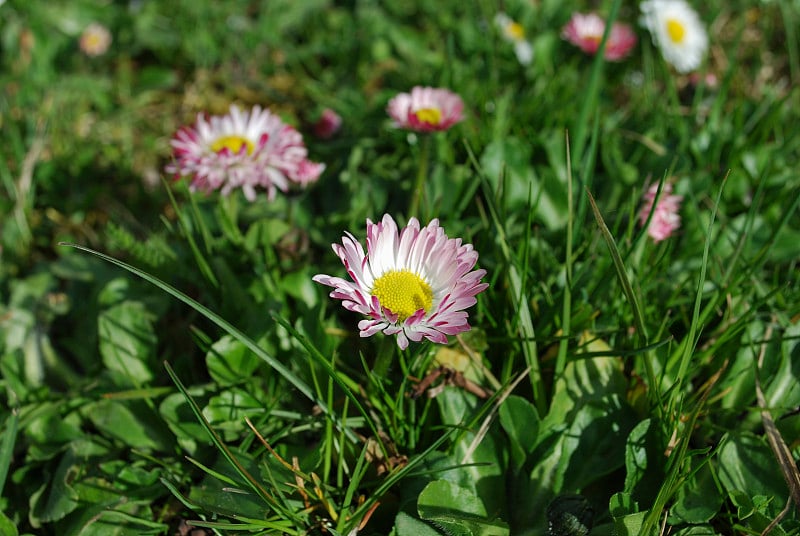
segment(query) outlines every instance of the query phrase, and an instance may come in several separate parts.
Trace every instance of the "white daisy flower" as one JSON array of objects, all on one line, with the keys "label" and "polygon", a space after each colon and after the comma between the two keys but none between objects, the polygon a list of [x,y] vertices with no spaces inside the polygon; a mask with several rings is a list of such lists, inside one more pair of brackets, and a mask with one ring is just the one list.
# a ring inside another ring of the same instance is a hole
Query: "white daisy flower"
[{"label": "white daisy flower", "polygon": [[520,64],[525,65],[529,65],[533,59],[534,52],[531,44],[526,38],[524,29],[522,25],[511,18],[504,12],[499,12],[495,15],[494,22],[502,34],[505,40],[513,44],[515,53]]},{"label": "white daisy flower", "polygon": [[367,219],[367,253],[350,232],[342,238],[342,244],[333,244],[333,250],[341,259],[352,281],[321,274],[314,276],[313,281],[335,288],[329,296],[342,300],[343,308],[368,316],[358,324],[361,337],[369,337],[380,331],[387,335],[397,335],[398,346],[402,349],[408,348],[409,341],[420,342],[423,337],[437,343],[447,343],[447,337],[470,329],[466,309],[476,303],[476,295],[487,288],[488,284],[480,282],[486,270],[472,270],[479,258],[471,244],[462,244],[461,238],[449,239],[435,218],[423,229],[416,218],[411,218],[407,226],[400,232],[392,217],[386,213],[378,224]]},{"label": "white daisy flower", "polygon": [[650,32],[654,43],[660,50],[665,60],[674,66],[676,70],[682,73],[686,73],[696,69],[702,61],[708,48],[708,37],[705,29],[697,14],[685,0],[645,0],[640,6],[642,13],[640,21]]}]

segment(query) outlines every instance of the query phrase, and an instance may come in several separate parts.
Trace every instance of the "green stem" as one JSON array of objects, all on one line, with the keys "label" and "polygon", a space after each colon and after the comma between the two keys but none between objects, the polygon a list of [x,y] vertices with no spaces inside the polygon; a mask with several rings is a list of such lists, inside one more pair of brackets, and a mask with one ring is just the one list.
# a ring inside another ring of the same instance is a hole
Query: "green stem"
[{"label": "green stem", "polygon": [[421,198],[423,197],[428,170],[429,156],[431,139],[431,135],[426,134],[422,136],[419,160],[419,165],[417,177],[412,193],[412,196],[407,217],[418,217]]},{"label": "green stem", "polygon": [[396,341],[394,336],[383,336],[373,367],[372,373],[375,378],[386,378],[395,355],[395,351]]}]

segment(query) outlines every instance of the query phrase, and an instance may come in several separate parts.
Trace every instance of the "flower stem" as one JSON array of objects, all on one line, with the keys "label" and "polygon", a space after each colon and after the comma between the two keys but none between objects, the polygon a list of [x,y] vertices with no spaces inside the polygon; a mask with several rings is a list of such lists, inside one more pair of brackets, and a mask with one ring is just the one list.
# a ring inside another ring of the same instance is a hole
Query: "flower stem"
[{"label": "flower stem", "polygon": [[422,135],[422,139],[419,160],[419,165],[417,177],[412,193],[412,196],[407,217],[418,217],[421,198],[423,197],[425,187],[425,183],[428,172],[429,155],[431,139],[431,135]]},{"label": "flower stem", "polygon": [[383,379],[387,377],[391,364],[394,358],[395,352],[396,342],[394,337],[386,336],[382,338],[382,340],[373,366],[372,373],[373,377]]}]

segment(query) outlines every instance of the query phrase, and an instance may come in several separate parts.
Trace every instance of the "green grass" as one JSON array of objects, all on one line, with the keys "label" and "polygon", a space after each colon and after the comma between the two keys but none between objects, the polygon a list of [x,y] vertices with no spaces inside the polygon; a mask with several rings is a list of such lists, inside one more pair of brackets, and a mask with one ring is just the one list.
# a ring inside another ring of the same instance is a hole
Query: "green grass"
[{"label": "green grass", "polygon": [[[196,1],[109,3],[91,1],[38,3],[9,0],[0,7],[0,130],[0,381],[5,395],[0,410],[0,535],[177,534],[189,523],[215,534],[451,535],[800,534],[796,497],[800,454],[800,257],[799,4],[792,0],[695,3],[712,45],[699,73],[717,77],[713,84],[696,84],[667,65],[638,21],[637,2],[505,1],[502,8],[523,26],[536,52],[532,64],[523,67],[493,24],[498,2]],[[439,219],[449,236],[474,244],[489,287],[469,311],[472,329],[440,345],[424,342],[399,351],[392,337],[358,337],[358,315],[344,310],[312,276],[347,274],[330,247],[347,231],[363,242],[366,218],[376,221],[386,212],[398,221]],[[302,133],[312,159],[328,166],[319,181],[300,193],[249,202],[238,191],[226,198],[195,193],[164,174],[173,133],[201,113],[225,114],[230,104],[266,106]],[[447,131],[424,137],[393,128],[384,108],[391,97],[416,85],[446,87],[463,97],[466,120]],[[635,26],[639,41],[628,59],[614,64],[586,55],[559,37],[572,12],[592,10]],[[646,186],[670,180],[683,199],[678,233],[656,244],[639,224],[638,212]],[[114,38],[108,53],[90,59],[78,49],[79,33],[93,20],[108,26]],[[328,141],[313,137],[312,124],[326,106],[343,116],[343,129]],[[432,381],[426,395],[411,397],[420,381]]]}]

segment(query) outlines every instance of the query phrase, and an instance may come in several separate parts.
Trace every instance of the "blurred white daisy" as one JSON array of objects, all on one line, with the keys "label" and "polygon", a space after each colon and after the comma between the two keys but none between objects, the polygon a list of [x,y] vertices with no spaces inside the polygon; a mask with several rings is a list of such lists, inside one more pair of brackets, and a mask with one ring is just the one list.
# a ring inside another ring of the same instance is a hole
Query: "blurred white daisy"
[{"label": "blurred white daisy", "polygon": [[708,46],[708,37],[706,31],[697,14],[685,0],[646,0],[640,4],[642,15],[640,22],[650,32],[654,43],[660,50],[665,60],[674,66],[676,70],[682,73],[686,73],[696,69],[701,63],[706,53]]},{"label": "blurred white daisy", "polygon": [[526,65],[530,64],[533,58],[533,49],[531,44],[526,38],[523,26],[512,19],[504,12],[498,12],[494,20],[495,24],[500,30],[503,36],[506,40],[514,45],[514,50],[518,60],[522,65]]},{"label": "blurred white daisy", "polygon": [[243,112],[233,104],[228,115],[207,117],[199,113],[195,125],[181,128],[171,142],[176,160],[165,168],[167,172],[180,176],[191,177],[191,188],[208,192],[220,189],[223,195],[227,195],[236,188],[241,188],[248,200],[254,201],[258,187],[265,189],[269,199],[274,199],[276,189],[286,192],[293,184],[304,186],[316,180],[325,168],[323,164],[312,162],[307,159],[307,151],[300,133],[269,111],[256,106],[250,112]]},{"label": "blurred white daisy", "polygon": [[341,244],[333,244],[333,250],[341,259],[352,281],[321,274],[314,276],[313,281],[335,288],[329,296],[342,300],[343,308],[368,316],[358,324],[361,337],[369,337],[380,331],[387,335],[396,335],[398,345],[402,350],[408,347],[409,341],[420,342],[423,337],[437,343],[447,343],[447,336],[470,330],[466,309],[476,303],[476,295],[487,288],[488,284],[480,282],[486,270],[472,270],[479,256],[470,244],[462,244],[461,239],[449,239],[435,218],[423,229],[416,218],[412,218],[401,233],[392,217],[386,213],[378,224],[367,219],[367,253],[351,233],[346,233]]}]

